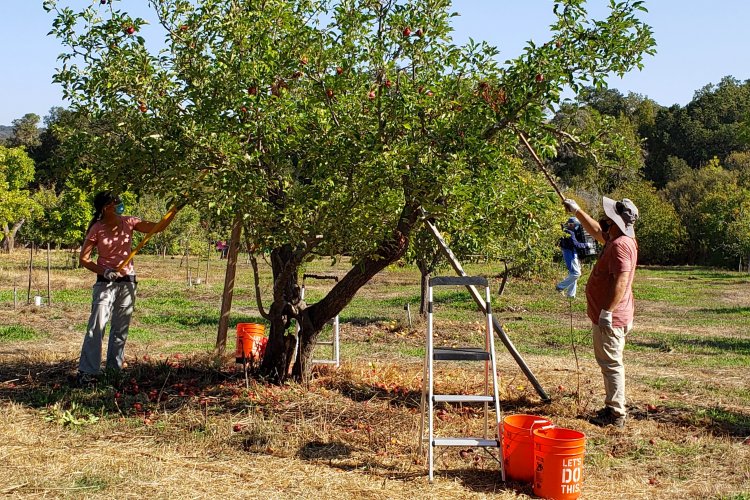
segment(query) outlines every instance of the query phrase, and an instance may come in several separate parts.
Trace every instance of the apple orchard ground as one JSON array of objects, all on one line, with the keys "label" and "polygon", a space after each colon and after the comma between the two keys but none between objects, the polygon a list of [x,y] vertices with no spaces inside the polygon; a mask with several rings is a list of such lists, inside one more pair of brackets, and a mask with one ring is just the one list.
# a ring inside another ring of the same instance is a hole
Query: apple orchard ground
[{"label": "apple orchard ground", "polygon": [[[149,498],[188,497],[305,498],[347,495],[365,498],[513,498],[531,496],[530,485],[500,482],[499,463],[480,450],[439,449],[436,482],[427,484],[424,459],[418,453],[419,408],[425,323],[418,317],[419,274],[409,267],[391,267],[367,285],[341,314],[342,364],[339,370],[319,369],[309,387],[291,384],[276,388],[248,380],[233,362],[234,335],[230,331],[229,352],[220,361],[212,357],[225,261],[211,260],[207,283],[187,287],[185,265],[178,260],[138,256],[139,296],[127,349],[127,366],[121,378],[88,390],[70,388],[67,378],[74,372],[90,304],[91,274],[65,268],[63,252],[52,255],[53,308],[25,305],[27,255],[18,253],[4,259],[0,271],[0,475],[0,493],[24,497]],[[593,358],[583,300],[572,302],[572,317],[567,301],[553,292],[554,277],[533,281],[511,278],[503,297],[493,297],[496,314],[553,401],[544,405],[500,342],[498,346],[503,414],[533,413],[587,434],[582,498],[750,498],[750,398],[747,369],[750,364],[750,310],[747,275],[712,269],[638,269],[635,290],[638,310],[635,330],[628,340],[626,359],[630,419],[624,431],[597,428],[584,419],[601,405],[602,380]],[[436,294],[436,332],[441,343],[464,346],[481,338],[483,322],[467,295],[458,289]],[[479,408],[457,405],[441,407],[437,422],[446,435],[476,434],[484,426]],[[241,262],[231,322],[258,321],[250,266]],[[469,364],[440,369],[437,381],[446,392],[467,392],[482,386],[482,371]],[[497,291],[501,265],[469,265],[469,272],[493,277],[493,291]],[[33,272],[32,294],[46,295],[46,271]],[[306,297],[317,301],[329,284],[309,281]],[[317,261],[306,272],[345,272]],[[205,263],[193,261],[191,275],[206,278]],[[14,309],[12,295],[14,279],[24,302]],[[262,293],[268,295],[268,268],[262,268]],[[410,329],[403,306],[411,303],[413,324]]]}]

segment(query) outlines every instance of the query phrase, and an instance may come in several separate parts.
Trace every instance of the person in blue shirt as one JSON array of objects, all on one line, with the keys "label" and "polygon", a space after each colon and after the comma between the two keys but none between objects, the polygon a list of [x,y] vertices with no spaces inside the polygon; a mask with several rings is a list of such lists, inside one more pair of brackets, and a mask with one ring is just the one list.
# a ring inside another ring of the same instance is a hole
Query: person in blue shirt
[{"label": "person in blue shirt", "polygon": [[585,242],[580,242],[576,239],[575,232],[580,223],[576,217],[570,217],[563,228],[566,235],[560,239],[560,245],[562,249],[565,264],[569,272],[567,276],[556,285],[556,291],[563,293],[570,298],[575,298],[577,289],[577,282],[581,274],[581,269],[580,260],[578,256],[578,249],[583,249],[586,247]]}]

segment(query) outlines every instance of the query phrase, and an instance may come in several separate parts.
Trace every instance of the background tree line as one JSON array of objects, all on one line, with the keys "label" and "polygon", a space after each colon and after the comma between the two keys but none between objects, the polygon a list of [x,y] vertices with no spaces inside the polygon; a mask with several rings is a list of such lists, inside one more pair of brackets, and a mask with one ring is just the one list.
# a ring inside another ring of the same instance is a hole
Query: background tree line
[{"label": "background tree line", "polygon": [[[633,93],[625,95],[615,89],[586,89],[576,101],[565,103],[550,121],[577,139],[566,142],[564,134],[552,165],[557,176],[592,212],[597,212],[600,195],[629,196],[643,211],[638,233],[642,264],[697,264],[733,267],[750,263],[750,97],[750,84],[727,76],[717,84],[703,87],[686,106],[662,106],[650,99]],[[76,144],[67,140],[69,131],[93,126],[67,109],[56,107],[42,121],[38,115],[28,114],[16,120],[0,144],[0,226],[4,251],[18,244],[49,243],[72,248],[80,244],[91,213],[91,198],[99,188],[84,155],[70,155]],[[191,253],[205,255],[208,240],[226,239],[228,223],[215,215],[213,219],[188,206],[169,230],[153,239],[144,251],[165,254],[181,254],[189,244]],[[525,242],[514,245],[505,237],[487,242],[468,232],[460,243],[467,247],[464,253],[500,257],[518,256],[531,267],[549,257],[549,251],[530,252]],[[139,199],[129,196],[129,212],[156,220],[168,209],[166,201],[147,196]],[[435,254],[419,257],[414,251],[412,259],[428,270]],[[548,231],[540,241],[552,242]],[[507,227],[495,233],[508,233]]]},{"label": "background tree line", "polygon": [[[599,196],[630,197],[642,209],[638,232],[641,262],[645,264],[694,264],[732,267],[747,265],[750,260],[750,111],[750,80],[742,82],[726,76],[716,85],[710,84],[696,91],[693,100],[685,106],[661,106],[649,98],[632,93],[625,95],[614,89],[586,89],[574,103],[564,104],[552,121],[577,139],[565,141],[556,153],[554,164],[556,174],[592,211],[597,212]],[[624,142],[626,146],[610,154],[605,146],[597,158],[589,153],[591,144],[603,143],[612,146]]]},{"label": "background tree line", "polygon": [[[51,244],[59,248],[77,249],[82,242],[93,212],[92,200],[97,191],[110,188],[93,174],[84,155],[76,154],[74,141],[68,141],[72,130],[94,130],[94,125],[65,108],[53,107],[40,126],[40,116],[30,113],[13,121],[10,132],[0,139],[0,247],[6,253],[18,246]],[[227,238],[226,226],[220,218],[202,216],[196,208],[189,206],[183,209],[170,227],[155,236],[145,245],[143,252],[164,255],[180,255],[188,251],[193,255],[205,256],[209,251],[209,242]],[[169,210],[168,201],[152,195],[137,196],[125,191],[122,195],[128,213],[156,222]],[[137,242],[143,235],[137,233],[133,236]]]}]

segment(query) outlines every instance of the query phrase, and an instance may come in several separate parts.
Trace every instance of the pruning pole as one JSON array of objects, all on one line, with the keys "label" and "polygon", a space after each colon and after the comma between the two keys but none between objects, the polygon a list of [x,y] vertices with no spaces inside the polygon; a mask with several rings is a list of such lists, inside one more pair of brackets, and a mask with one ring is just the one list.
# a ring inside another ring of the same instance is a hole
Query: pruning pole
[{"label": "pruning pole", "polygon": [[562,201],[564,201],[565,197],[547,170],[544,164],[539,157],[522,132],[516,129],[514,129],[517,134],[538,165],[545,176],[547,180],[554,189]]},{"label": "pruning pole", "polygon": [[[168,217],[173,216],[187,204],[187,191],[182,194],[183,201],[179,203],[175,203],[169,211],[164,216],[145,236],[139,243],[134,250],[132,250],[126,259],[115,269],[119,272],[126,266],[143,247],[148,240],[157,232],[164,228]],[[202,173],[193,184],[193,188],[209,173],[209,169],[204,169]]]},{"label": "pruning pole", "polygon": [[169,217],[174,216],[181,207],[175,205],[163,216],[161,220],[157,223],[153,227],[130,253],[127,257],[116,269],[118,273],[126,266],[129,264],[134,257],[143,247],[150,238],[157,232],[164,228],[166,221]]}]

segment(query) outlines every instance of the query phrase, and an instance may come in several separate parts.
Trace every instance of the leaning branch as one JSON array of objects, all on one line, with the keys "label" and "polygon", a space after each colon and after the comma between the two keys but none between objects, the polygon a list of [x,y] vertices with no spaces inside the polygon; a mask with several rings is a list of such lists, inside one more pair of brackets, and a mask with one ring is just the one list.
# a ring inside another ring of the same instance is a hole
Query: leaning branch
[{"label": "leaning branch", "polygon": [[271,319],[270,315],[265,310],[263,306],[259,281],[259,273],[257,260],[253,252],[252,253],[253,248],[249,240],[246,237],[246,246],[249,256],[252,268],[253,268],[256,302],[260,315],[265,319],[270,321]]}]

